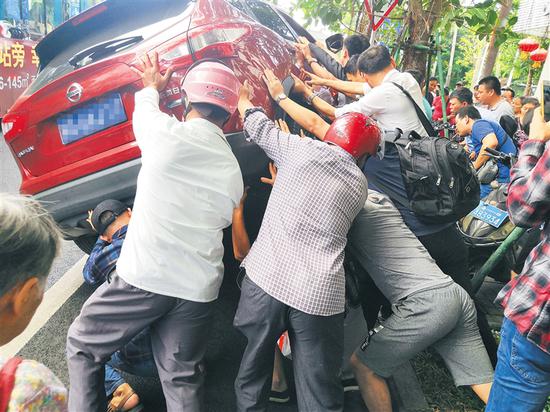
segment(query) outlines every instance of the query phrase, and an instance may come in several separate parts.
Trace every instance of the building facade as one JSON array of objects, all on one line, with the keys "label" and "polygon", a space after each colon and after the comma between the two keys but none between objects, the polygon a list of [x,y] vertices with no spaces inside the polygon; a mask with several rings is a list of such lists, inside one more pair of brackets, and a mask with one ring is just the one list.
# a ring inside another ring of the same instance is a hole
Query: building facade
[{"label": "building facade", "polygon": [[0,21],[6,21],[10,23],[26,29],[34,36],[43,36],[65,21],[92,6],[103,0],[0,0]]}]

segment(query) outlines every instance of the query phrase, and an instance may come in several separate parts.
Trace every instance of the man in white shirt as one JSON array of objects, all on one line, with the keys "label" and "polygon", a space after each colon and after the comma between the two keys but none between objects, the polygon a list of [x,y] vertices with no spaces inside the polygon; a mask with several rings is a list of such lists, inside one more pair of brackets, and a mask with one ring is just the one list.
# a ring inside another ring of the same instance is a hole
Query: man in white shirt
[{"label": "man in white shirt", "polygon": [[162,384],[168,411],[201,411],[204,377],[203,359],[211,320],[210,314],[212,305],[217,298],[223,275],[223,258],[222,230],[231,224],[233,210],[238,204],[243,192],[243,183],[240,169],[221,128],[236,109],[240,84],[231,69],[217,62],[201,62],[190,68],[181,86],[186,108],[185,121],[181,122],[159,110],[159,91],[164,89],[172,73],[169,68],[164,76],[160,74],[157,54],[151,59],[145,55],[141,74],[145,88],[136,94],[133,121],[134,134],[142,153],[142,166],[138,179],[132,218],[116,269],[109,280],[98,289],[85,304],[80,315],[70,327],[67,340],[67,354],[71,387],[69,403],[69,411],[105,411],[107,407],[102,379],[104,364],[112,354],[146,327],[150,327],[153,353]]},{"label": "man in white shirt", "polygon": [[371,47],[360,56],[358,63],[359,72],[365,82],[349,82],[338,80],[330,80],[311,75],[311,84],[331,87],[343,92],[352,94],[363,95],[358,101],[336,108],[306,92],[306,96],[315,108],[330,118],[335,118],[350,112],[359,112],[373,117],[381,129],[393,132],[397,126],[403,130],[414,130],[422,135],[426,133],[410,101],[400,89],[393,83],[397,83],[411,95],[419,107],[423,107],[422,94],[419,85],[412,75],[408,73],[402,73],[395,69],[395,62],[390,56],[386,59],[379,56],[388,54],[386,47],[381,45]]},{"label": "man in white shirt", "polygon": [[503,115],[507,115],[514,118],[514,112],[510,103],[501,96],[501,85],[499,79],[493,76],[487,76],[479,81],[478,96],[479,101],[484,109],[486,109],[490,113],[482,114],[483,118],[488,120],[492,120],[498,123]]}]

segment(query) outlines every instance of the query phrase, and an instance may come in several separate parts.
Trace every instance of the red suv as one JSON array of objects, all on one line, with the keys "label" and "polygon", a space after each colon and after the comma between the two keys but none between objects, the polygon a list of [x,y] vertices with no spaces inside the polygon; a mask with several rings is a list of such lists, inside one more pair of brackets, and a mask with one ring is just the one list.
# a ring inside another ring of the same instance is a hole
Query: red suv
[{"label": "red suv", "polygon": [[[241,81],[248,79],[254,90],[254,102],[271,109],[271,102],[261,78],[264,69],[271,68],[281,77],[295,69],[292,42],[300,35],[312,37],[287,15],[258,0],[155,0],[107,0],[64,23],[41,41],[36,49],[40,59],[39,73],[36,79],[16,102],[2,121],[3,134],[16,160],[22,175],[21,192],[33,195],[44,204],[64,230],[68,239],[72,239],[85,251],[89,251],[95,240],[85,222],[87,211],[106,198],[117,198],[132,205],[140,166],[140,152],[132,133],[132,117],[134,106],[134,93],[142,87],[141,80],[132,68],[143,53],[157,51],[163,67],[172,66],[177,69],[168,87],[161,95],[161,109],[181,119],[183,110],[179,87],[182,76],[194,61],[205,58],[216,58],[230,66]],[[266,170],[267,158],[257,146],[246,141],[242,135],[242,127],[236,114],[224,130],[241,167],[246,184],[255,184]]]}]

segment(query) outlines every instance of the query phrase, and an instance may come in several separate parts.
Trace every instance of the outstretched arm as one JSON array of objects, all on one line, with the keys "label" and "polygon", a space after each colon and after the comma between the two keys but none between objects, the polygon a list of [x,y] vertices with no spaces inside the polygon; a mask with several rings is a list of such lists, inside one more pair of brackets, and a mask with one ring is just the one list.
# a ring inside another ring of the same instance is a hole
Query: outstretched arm
[{"label": "outstretched arm", "polygon": [[142,150],[149,145],[150,138],[159,128],[168,127],[176,120],[167,114],[161,111],[159,107],[159,92],[165,88],[173,73],[173,69],[169,68],[163,76],[160,72],[158,57],[158,53],[154,52],[152,58],[146,53],[141,60],[141,67],[132,69],[142,77],[144,88],[135,95],[135,106],[133,118],[133,130],[138,144]]},{"label": "outstretched arm", "polygon": [[327,79],[323,78],[311,73],[306,72],[310,79],[307,83],[312,85],[316,85],[330,87],[335,89],[343,93],[351,95],[363,95],[365,92],[365,83],[361,82],[353,82],[336,79]]},{"label": "outstretched arm", "polygon": [[287,133],[285,133],[278,129],[273,121],[268,118],[262,108],[254,106],[250,100],[251,90],[247,80],[241,87],[239,96],[238,109],[243,122],[243,128],[249,139],[253,141],[265,151],[268,157],[274,161],[278,168],[284,161],[288,154],[292,152],[295,144],[299,143],[300,137]]},{"label": "outstretched arm", "polygon": [[[280,107],[297,122],[300,126],[314,135],[322,141],[330,125],[326,122],[316,113],[298,104],[289,98],[285,98],[279,102]],[[264,80],[269,89],[270,95],[274,98],[282,93],[284,89],[280,81],[271,70],[266,70],[265,73]],[[295,83],[294,90],[300,93],[304,93],[307,88],[303,82],[297,77],[292,75]]]},{"label": "outstretched arm", "polygon": [[496,149],[498,145],[498,139],[494,133],[490,133],[482,139],[482,147],[476,159],[473,164],[474,168],[478,171],[490,158],[486,150],[488,148]]},{"label": "outstretched arm", "polygon": [[315,44],[311,43],[308,46],[311,56],[316,59],[318,63],[312,62],[314,63],[309,65],[315,70],[315,66],[322,66],[332,75],[331,77],[338,79],[345,80],[346,78],[344,67],[325,50],[324,50]]},{"label": "outstretched arm", "polygon": [[314,73],[318,76],[322,78],[330,79],[334,79],[336,77],[316,58],[314,58],[311,52],[309,43],[305,44],[301,43],[296,44],[297,53],[303,56],[303,58],[309,65]]}]

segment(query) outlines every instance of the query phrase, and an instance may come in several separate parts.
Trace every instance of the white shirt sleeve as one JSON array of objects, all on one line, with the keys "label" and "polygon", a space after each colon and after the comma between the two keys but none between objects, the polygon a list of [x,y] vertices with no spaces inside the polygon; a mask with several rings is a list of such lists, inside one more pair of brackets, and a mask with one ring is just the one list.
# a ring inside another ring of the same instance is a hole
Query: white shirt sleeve
[{"label": "white shirt sleeve", "polygon": [[377,114],[384,110],[387,104],[386,100],[386,87],[380,86],[371,90],[357,101],[343,106],[340,108],[335,109],[335,117],[338,117],[346,113],[353,112],[358,112],[370,116],[376,117]]},{"label": "white shirt sleeve", "polygon": [[372,89],[370,85],[366,82],[365,81],[363,88],[363,94],[365,95],[369,93]]},{"label": "white shirt sleeve", "polygon": [[161,111],[159,107],[159,94],[157,90],[152,87],[146,87],[135,94],[135,106],[133,116],[133,129],[136,140],[142,152],[156,146],[154,142],[158,142],[158,138],[166,131],[170,130],[173,125],[181,123],[177,119]]}]

